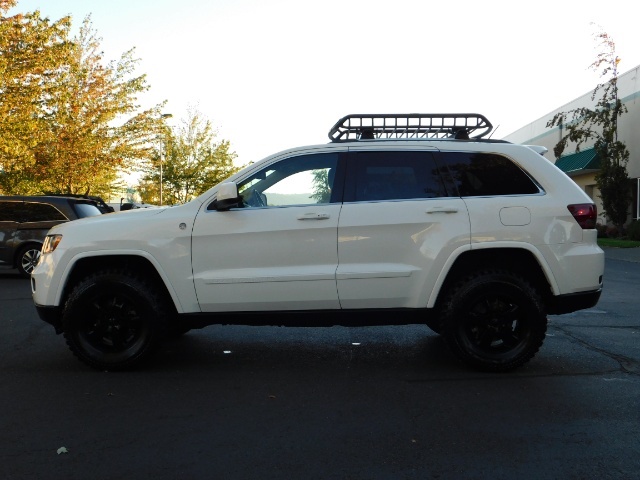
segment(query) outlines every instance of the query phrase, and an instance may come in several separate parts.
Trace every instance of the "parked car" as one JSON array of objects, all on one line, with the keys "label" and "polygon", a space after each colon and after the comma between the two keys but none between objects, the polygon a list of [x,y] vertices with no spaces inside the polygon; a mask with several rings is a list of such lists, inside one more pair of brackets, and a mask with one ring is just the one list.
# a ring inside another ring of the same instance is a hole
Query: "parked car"
[{"label": "parked car", "polygon": [[289,325],[293,326],[364,325],[422,323],[443,336],[457,357],[473,367],[491,371],[506,371],[522,365],[536,354],[544,341],[548,314],[563,314],[596,305],[603,285],[604,254],[596,242],[596,206],[571,179],[531,147],[485,138],[493,128],[485,116],[473,114],[413,114],[409,115],[352,115],[342,118],[330,131],[331,144],[293,148],[256,162],[186,204],[168,208],[141,209],[55,226],[47,235],[40,264],[33,271],[31,282],[34,302],[41,318],[54,326],[80,361],[102,370],[128,369],[147,357],[164,337],[211,324]]},{"label": "parked car", "polygon": [[82,197],[73,197],[57,196],[0,196],[0,261],[17,269],[22,276],[28,277],[39,260],[41,248],[47,233],[51,227],[72,220],[101,214],[98,204],[93,200]]}]

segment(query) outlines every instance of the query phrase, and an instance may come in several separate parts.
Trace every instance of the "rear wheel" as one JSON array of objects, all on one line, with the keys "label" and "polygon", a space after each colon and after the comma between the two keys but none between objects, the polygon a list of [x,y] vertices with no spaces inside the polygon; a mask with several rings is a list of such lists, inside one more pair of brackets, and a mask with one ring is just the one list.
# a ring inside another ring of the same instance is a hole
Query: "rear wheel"
[{"label": "rear wheel", "polygon": [[25,277],[29,277],[39,260],[41,253],[41,246],[38,244],[29,244],[20,249],[17,256],[17,269],[21,276]]},{"label": "rear wheel", "polygon": [[456,285],[447,296],[442,308],[442,332],[453,353],[464,362],[476,368],[491,371],[507,371],[522,365],[534,356],[542,344],[546,333],[547,321],[543,304],[539,294],[530,284],[520,277],[507,271],[484,271],[471,275]]},{"label": "rear wheel", "polygon": [[119,370],[128,369],[136,365],[149,355],[166,333],[168,322],[168,307],[153,284],[125,270],[104,270],[88,276],[76,286],[66,302],[63,317],[64,336],[70,349],[81,361],[95,368],[103,370]]}]

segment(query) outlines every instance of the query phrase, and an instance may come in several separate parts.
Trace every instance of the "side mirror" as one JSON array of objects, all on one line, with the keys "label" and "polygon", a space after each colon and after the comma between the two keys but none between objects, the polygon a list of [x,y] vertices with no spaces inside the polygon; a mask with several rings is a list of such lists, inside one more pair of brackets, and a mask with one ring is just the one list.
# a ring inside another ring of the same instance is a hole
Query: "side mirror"
[{"label": "side mirror", "polygon": [[214,203],[214,208],[219,211],[229,210],[231,208],[238,206],[242,200],[239,196],[237,186],[235,182],[228,182],[220,185],[220,187],[217,193],[216,201]]}]

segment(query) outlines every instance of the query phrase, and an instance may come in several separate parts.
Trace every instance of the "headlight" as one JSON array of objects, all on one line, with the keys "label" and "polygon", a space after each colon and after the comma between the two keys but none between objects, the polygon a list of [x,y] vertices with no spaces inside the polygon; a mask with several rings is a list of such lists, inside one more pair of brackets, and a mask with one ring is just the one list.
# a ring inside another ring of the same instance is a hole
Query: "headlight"
[{"label": "headlight", "polygon": [[43,254],[47,254],[52,252],[55,250],[62,239],[62,235],[58,234],[52,235],[47,235],[44,242],[41,252]]}]

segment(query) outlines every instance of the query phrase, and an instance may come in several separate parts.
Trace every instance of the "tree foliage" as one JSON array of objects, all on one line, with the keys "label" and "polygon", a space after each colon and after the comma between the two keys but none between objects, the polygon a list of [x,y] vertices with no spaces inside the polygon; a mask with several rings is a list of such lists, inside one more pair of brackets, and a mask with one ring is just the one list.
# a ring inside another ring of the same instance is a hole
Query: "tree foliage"
[{"label": "tree foliage", "polygon": [[595,36],[598,42],[599,51],[595,60],[589,67],[599,73],[604,80],[596,86],[590,99],[597,102],[594,108],[582,107],[566,112],[559,112],[547,123],[547,127],[555,127],[566,128],[566,132],[554,148],[555,157],[560,157],[570,142],[574,144],[577,152],[583,144],[593,142],[593,146],[600,161],[600,170],[596,175],[596,182],[599,189],[605,213],[610,220],[621,231],[627,219],[629,204],[631,199],[628,174],[626,168],[630,156],[625,144],[618,139],[618,120],[627,110],[618,97],[618,65],[620,60],[615,51],[615,43],[606,32],[598,32]]},{"label": "tree foliage", "polygon": [[11,17],[5,17],[4,12],[16,2],[4,2],[1,7],[0,31],[0,191],[7,193],[33,193],[30,183],[31,172],[36,168],[35,150],[40,143],[46,140],[46,134],[42,127],[46,124],[48,114],[46,101],[56,95],[56,85],[58,76],[63,68],[60,59],[68,56],[71,48],[68,36],[71,21],[68,16],[55,22],[40,18],[39,12],[15,15]]},{"label": "tree foliage", "polygon": [[105,64],[100,49],[100,41],[92,27],[90,17],[85,19],[76,38],[70,39],[71,17],[65,17],[53,23],[36,12],[5,17],[4,12],[16,2],[5,0],[0,6],[0,52],[0,183],[0,190],[8,194],[31,193],[89,193],[108,195],[116,181],[118,173],[132,170],[153,152],[152,140],[156,138],[162,126],[161,104],[141,112],[136,97],[149,89],[144,75],[134,75],[137,63],[132,50],[125,53],[118,60]]},{"label": "tree foliage", "polygon": [[[217,133],[213,128],[211,122],[198,111],[191,109],[186,120],[182,121],[182,126],[173,130],[167,126],[157,142],[157,150],[148,163],[138,189],[143,202],[150,203],[178,204],[188,202],[214,185],[227,178],[239,169],[232,164],[236,154],[230,151],[230,143],[226,140],[217,140]],[[160,199],[160,193],[161,173],[162,175],[162,203]]]}]

